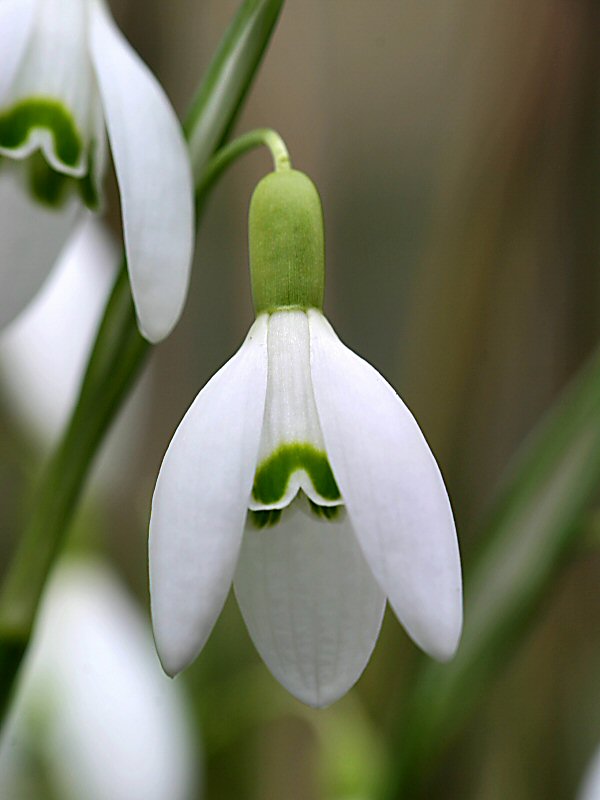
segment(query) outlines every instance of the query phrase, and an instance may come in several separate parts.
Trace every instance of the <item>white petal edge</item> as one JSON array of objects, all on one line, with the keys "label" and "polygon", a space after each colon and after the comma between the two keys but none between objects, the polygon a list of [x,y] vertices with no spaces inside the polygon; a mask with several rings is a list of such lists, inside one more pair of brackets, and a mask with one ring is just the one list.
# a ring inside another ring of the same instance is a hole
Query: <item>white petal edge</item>
[{"label": "white petal edge", "polygon": [[7,165],[0,176],[0,330],[15,318],[25,307],[41,287],[75,226],[81,206],[75,199],[70,200],[63,208],[56,210],[46,207],[31,200],[12,170]]},{"label": "white petal edge", "polygon": [[228,594],[237,561],[255,470],[265,402],[267,369],[267,317],[262,314],[254,324],[241,348],[204,387],[179,425],[163,460],[153,497],[149,546],[151,603],[156,645],[164,670],[171,675],[177,674],[195,658],[207,639]]},{"label": "white petal edge", "polygon": [[439,468],[414,418],[393,389],[373,367],[343,345],[323,315],[310,310],[311,371],[318,412],[329,460],[363,552],[397,616],[415,642],[430,655],[441,661],[450,659],[456,651],[462,628],[462,585],[459,550],[451,507]]},{"label": "white petal edge", "polygon": [[177,118],[164,92],[150,71],[125,40],[101,0],[94,0],[91,11],[91,52],[103,106],[120,191],[125,243],[133,297],[141,331],[150,342],[157,342],[166,337],[178,321],[187,295],[194,240],[193,182],[188,152]]},{"label": "white petal edge", "polygon": [[336,701],[354,685],[366,666],[378,636],[385,607],[385,596],[374,579],[358,545],[346,513],[342,510],[340,519],[335,521],[320,520],[311,512],[298,509],[296,501],[272,528],[257,529],[249,520],[245,532],[234,582],[236,597],[254,644],[276,679],[298,699],[314,707],[324,707]]},{"label": "white petal edge", "polygon": [[37,0],[4,0],[0,4],[0,103],[2,103],[5,95],[12,83],[24,54],[33,26],[34,15],[37,5]]}]

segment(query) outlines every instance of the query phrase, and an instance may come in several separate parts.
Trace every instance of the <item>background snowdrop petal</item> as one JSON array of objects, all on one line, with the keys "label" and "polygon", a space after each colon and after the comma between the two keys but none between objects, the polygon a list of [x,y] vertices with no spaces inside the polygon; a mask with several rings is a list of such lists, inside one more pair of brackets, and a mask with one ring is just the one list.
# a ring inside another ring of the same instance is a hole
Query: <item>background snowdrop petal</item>
[{"label": "background snowdrop petal", "polygon": [[[0,792],[18,784],[19,776],[19,756],[31,749],[41,759],[57,797],[66,800],[165,800],[189,800],[196,795],[199,754],[193,740],[181,690],[163,675],[143,616],[113,575],[99,562],[87,560],[73,562],[58,569],[46,596],[13,713],[0,748]],[[43,722],[43,734],[39,735],[39,722]],[[6,798],[25,795],[6,793]]]},{"label": "background snowdrop petal", "polygon": [[273,527],[258,529],[248,521],[234,582],[236,596],[250,634],[261,656],[277,679],[298,699],[313,706],[327,706],[347,692],[364,670],[378,636],[385,605],[385,596],[374,579],[358,545],[347,516],[342,510],[340,520],[326,522],[294,505],[284,510],[281,520]]},{"label": "background snowdrop petal", "polygon": [[75,201],[68,202],[63,208],[56,210],[32,202],[23,189],[14,173],[7,166],[0,177],[0,329],[9,323],[29,302],[41,286],[62,249],[75,224],[78,214],[79,204]]},{"label": "background snowdrop petal", "polygon": [[4,0],[0,5],[0,104],[11,85],[25,51],[32,29],[32,25],[37,4],[36,0]]},{"label": "background snowdrop petal", "polygon": [[256,464],[266,393],[267,357],[266,343],[267,321],[264,315],[256,321],[241,348],[201,391],[177,429],[162,463],[153,498],[149,547],[151,602],[156,644],[165,671],[173,676],[194,659],[204,644],[225,601],[236,565]]},{"label": "background snowdrop petal", "polygon": [[588,768],[584,777],[583,783],[578,794],[578,800],[600,800],[600,746],[594,756]]},{"label": "background snowdrop petal", "polygon": [[150,341],[156,342],[167,336],[178,320],[186,298],[193,247],[193,185],[188,153],[178,121],[168,100],[153,75],[128,44],[101,3],[94,1],[91,28],[92,56],[104,109],[109,138],[120,190],[125,242],[133,296],[141,330]]},{"label": "background snowdrop petal", "polygon": [[419,646],[437,659],[446,660],[455,653],[462,626],[462,596],[460,561],[453,516],[444,483],[434,458],[415,420],[392,388],[373,367],[342,344],[324,317],[317,312],[310,312],[311,344],[311,367],[316,403],[330,462],[363,552],[399,619]]},{"label": "background snowdrop petal", "polygon": [[84,218],[65,247],[43,288],[23,312],[0,335],[0,365],[5,389],[16,413],[45,442],[54,441],[66,423],[75,403],[83,372],[116,272],[119,256],[116,244],[105,228],[90,214],[83,214]]}]

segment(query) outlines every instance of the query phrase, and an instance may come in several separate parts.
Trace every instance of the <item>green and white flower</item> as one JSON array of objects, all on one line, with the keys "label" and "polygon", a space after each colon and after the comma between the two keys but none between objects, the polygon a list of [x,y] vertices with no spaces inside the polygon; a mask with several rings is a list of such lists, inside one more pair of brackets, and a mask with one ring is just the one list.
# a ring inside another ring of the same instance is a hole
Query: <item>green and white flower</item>
[{"label": "green and white flower", "polygon": [[107,133],[120,190],[125,245],[135,305],[142,333],[153,342],[169,334],[180,314],[187,291],[193,243],[193,185],[187,149],[175,115],[158,82],[119,32],[103,0],[0,0],[0,220],[0,327],[10,321],[36,293],[65,242],[82,204],[95,211],[102,205],[102,181],[107,167]]},{"label": "green and white flower", "polygon": [[188,665],[203,647],[232,584],[253,642],[277,679],[302,701],[319,707],[333,702],[351,687],[363,671],[378,636],[386,600],[415,642],[435,658],[449,660],[457,646],[463,621],[460,561],[451,506],[437,464],[411,413],[380,374],[341,342],[322,313],[324,255],[321,206],[315,187],[301,173],[290,171],[268,175],[257,187],[250,211],[250,253],[257,318],[240,350],[204,387],[180,424],[164,458],[154,494],[150,532],[150,569],[153,621],[158,652],[165,670],[173,676]]}]

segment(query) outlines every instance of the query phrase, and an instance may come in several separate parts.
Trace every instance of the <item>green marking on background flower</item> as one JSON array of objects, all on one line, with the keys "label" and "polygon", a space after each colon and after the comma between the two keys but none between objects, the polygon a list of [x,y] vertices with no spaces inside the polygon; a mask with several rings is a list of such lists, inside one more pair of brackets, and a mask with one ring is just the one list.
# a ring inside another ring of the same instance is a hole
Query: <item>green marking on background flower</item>
[{"label": "green marking on background flower", "polygon": [[262,529],[268,527],[272,527],[279,522],[282,512],[280,509],[270,509],[266,510],[249,510],[250,518],[255,528]]},{"label": "green marking on background flower", "polygon": [[15,149],[24,145],[35,129],[46,129],[52,134],[56,156],[67,166],[74,167],[80,159],[83,151],[83,143],[74,118],[68,109],[55,99],[41,97],[24,99],[0,113],[0,146],[9,149]]},{"label": "green marking on background flower", "polygon": [[312,512],[318,517],[328,521],[332,521],[338,517],[341,507],[340,505],[332,506],[323,506],[316,503],[309,498],[308,501]]},{"label": "green marking on background flower", "polygon": [[291,477],[297,470],[304,470],[309,477],[316,492],[325,500],[334,501],[341,499],[341,495],[325,453],[308,444],[294,443],[280,446],[275,452],[261,463],[256,472],[252,493],[255,501],[267,505],[280,501],[285,495]]},{"label": "green marking on background flower", "polygon": [[71,192],[76,191],[85,205],[92,210],[98,210],[100,203],[99,194],[94,182],[93,174],[94,166],[91,148],[87,174],[80,178],[76,178],[56,171],[48,164],[41,152],[33,153],[28,160],[28,186],[33,197],[39,202],[53,208],[61,207]]}]

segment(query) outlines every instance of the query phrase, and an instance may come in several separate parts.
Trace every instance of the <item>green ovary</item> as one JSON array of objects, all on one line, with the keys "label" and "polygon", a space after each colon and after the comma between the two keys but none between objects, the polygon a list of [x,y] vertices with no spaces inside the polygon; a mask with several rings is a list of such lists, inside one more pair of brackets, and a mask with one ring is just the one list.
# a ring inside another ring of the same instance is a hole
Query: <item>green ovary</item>
[{"label": "green ovary", "polygon": [[307,473],[316,492],[325,500],[333,502],[341,499],[341,495],[325,453],[308,444],[293,443],[280,446],[276,451],[259,465],[256,473],[252,492],[254,501],[266,505],[271,505],[279,501],[284,497],[291,477],[296,471],[303,470]]},{"label": "green ovary", "polygon": [[67,166],[74,167],[80,159],[83,149],[83,143],[72,114],[57,100],[41,97],[22,100],[0,114],[0,146],[9,149],[13,149],[23,146],[27,141],[32,131],[36,129],[47,129],[52,134],[56,155]]}]

